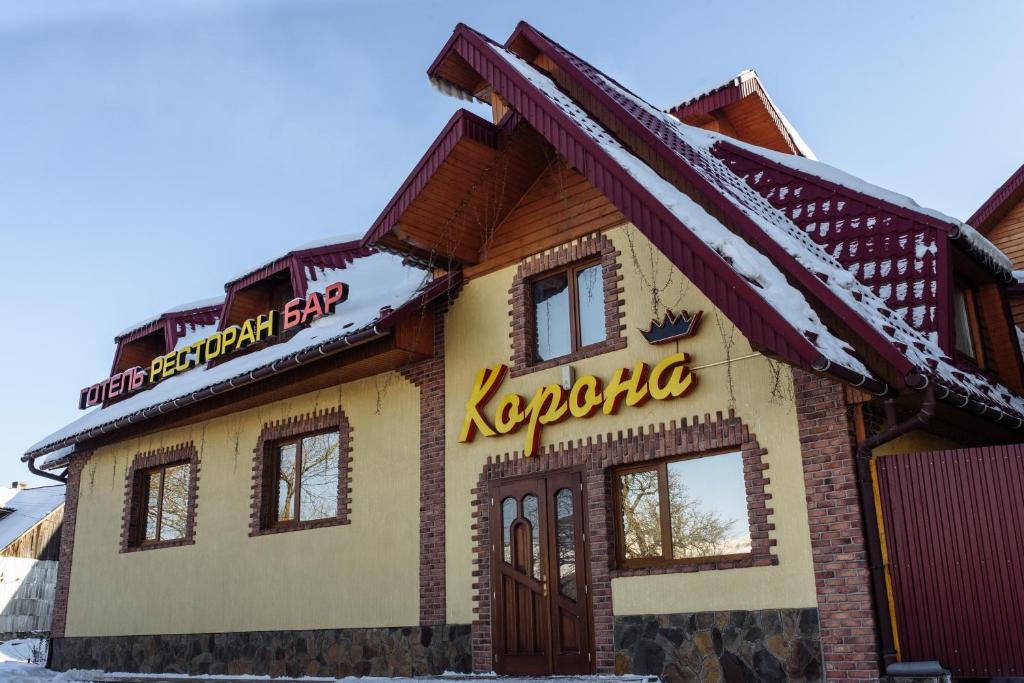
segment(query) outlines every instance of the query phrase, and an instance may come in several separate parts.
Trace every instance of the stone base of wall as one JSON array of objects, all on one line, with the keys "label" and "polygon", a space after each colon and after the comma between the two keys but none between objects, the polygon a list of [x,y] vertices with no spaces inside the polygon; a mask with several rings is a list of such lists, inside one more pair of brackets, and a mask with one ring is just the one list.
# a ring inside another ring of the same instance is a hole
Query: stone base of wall
[{"label": "stone base of wall", "polygon": [[447,671],[469,673],[472,667],[469,624],[422,627],[278,631],[100,637],[56,637],[51,644],[51,667],[56,670],[91,669],[145,673],[218,674],[240,675],[245,674],[296,677],[395,676],[435,675]]},{"label": "stone base of wall", "polygon": [[677,683],[685,681],[824,681],[817,609],[807,608],[748,611],[728,611],[635,616],[616,616],[614,622],[615,674],[646,674],[659,676],[664,683]]}]

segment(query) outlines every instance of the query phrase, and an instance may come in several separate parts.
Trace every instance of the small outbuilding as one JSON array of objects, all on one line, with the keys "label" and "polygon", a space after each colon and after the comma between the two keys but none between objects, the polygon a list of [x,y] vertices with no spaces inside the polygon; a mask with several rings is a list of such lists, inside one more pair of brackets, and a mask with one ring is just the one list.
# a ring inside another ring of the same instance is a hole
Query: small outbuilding
[{"label": "small outbuilding", "polygon": [[30,633],[49,630],[53,608],[64,506],[64,485],[58,485],[27,488],[24,483],[14,482],[11,488],[0,488],[0,638],[7,639]]}]

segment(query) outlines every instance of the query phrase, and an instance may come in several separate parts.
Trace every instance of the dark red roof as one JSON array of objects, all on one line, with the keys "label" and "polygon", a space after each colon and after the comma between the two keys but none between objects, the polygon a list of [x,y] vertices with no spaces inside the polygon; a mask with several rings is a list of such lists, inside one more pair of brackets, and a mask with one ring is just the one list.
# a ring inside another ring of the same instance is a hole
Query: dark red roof
[{"label": "dark red roof", "polygon": [[284,271],[288,271],[293,293],[295,297],[305,297],[309,281],[315,277],[315,268],[335,268],[342,269],[355,259],[373,253],[372,249],[361,245],[359,239],[338,243],[298,249],[293,250],[255,269],[228,282],[225,286],[226,296],[220,319],[221,330],[230,324],[228,312],[230,311],[238,292],[243,289]]},{"label": "dark red roof", "polygon": [[[725,263],[719,255],[689,230],[633,177],[623,171],[592,138],[582,133],[578,125],[536,91],[532,84],[488,47],[489,39],[461,23],[445,47],[455,52],[493,86],[496,91],[537,130],[549,140],[571,165],[580,170],[619,210],[666,254],[687,277],[712,298],[755,345],[766,348],[800,366],[809,368],[821,362],[821,352],[774,308],[753,292],[751,284]],[[575,70],[576,64],[523,21],[508,42],[512,43],[522,35],[566,69]],[[446,64],[440,57],[432,65],[428,75],[433,78]],[[618,106],[605,92],[594,90],[605,105]],[[646,128],[633,127],[647,138],[653,137]],[[690,168],[684,168],[686,175],[695,176]],[[700,177],[694,177],[694,181],[706,184]],[[585,87],[593,84],[582,78]],[[653,141],[660,144],[661,139],[654,136]],[[727,210],[738,213],[731,205]]]},{"label": "dark red roof", "polygon": [[727,82],[671,108],[669,113],[680,119],[699,114],[709,114],[754,94],[760,99],[765,111],[793,153],[803,156],[814,157],[809,148],[775,104],[768,94],[756,72],[752,70],[745,70]]},{"label": "dark red roof", "polygon": [[[445,80],[449,86],[481,93],[487,84],[580,171],[735,323],[754,345],[796,363],[877,387],[883,384],[850,369],[864,364],[853,356],[819,349],[813,333],[804,334],[731,265],[652,192],[665,192],[648,175],[652,164],[669,168],[689,190],[687,194],[728,229],[769,258],[801,292],[807,293],[860,348],[870,350],[876,365],[883,361],[910,386],[920,388],[930,380],[938,385],[941,398],[1014,426],[1024,426],[1024,398],[970,368],[962,368],[930,338],[924,325],[914,327],[893,310],[835,258],[803,228],[768,203],[762,192],[771,193],[771,187],[755,187],[723,163],[728,144],[724,139],[707,148],[709,138],[719,137],[684,126],[522,21],[505,45],[526,60],[522,67],[503,54],[506,49],[460,24],[427,75]],[[882,213],[883,227],[894,231],[892,238],[882,238],[883,247],[905,249],[908,243],[917,248],[916,231],[930,231],[949,242],[960,229],[952,218],[948,225],[912,202],[901,206],[867,197],[854,203]],[[937,294],[924,282],[920,305],[927,306],[932,295],[942,301],[951,276],[949,259],[927,258],[937,263]],[[827,192],[845,207],[857,194],[791,175],[802,183],[801,191]],[[541,54],[556,69],[553,75],[533,61]],[[629,147],[622,151],[616,138],[630,136]],[[907,268],[894,253],[893,268]],[[633,161],[618,159],[624,151]]]},{"label": "dark red roof", "polygon": [[990,229],[1010,210],[1024,198],[1024,165],[1022,165],[983,203],[966,222],[984,234]]},{"label": "dark red roof", "polygon": [[469,139],[497,150],[499,143],[500,128],[490,122],[464,109],[460,109],[451,118],[372,225],[361,242],[365,246],[375,244],[394,227],[403,213],[411,204],[461,141]]}]

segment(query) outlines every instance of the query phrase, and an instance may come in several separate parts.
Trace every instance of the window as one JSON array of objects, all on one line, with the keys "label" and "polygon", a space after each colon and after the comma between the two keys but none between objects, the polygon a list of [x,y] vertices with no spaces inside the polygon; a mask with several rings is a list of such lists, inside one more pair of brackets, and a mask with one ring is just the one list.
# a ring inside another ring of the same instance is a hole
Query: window
[{"label": "window", "polygon": [[976,315],[976,306],[973,291],[957,285],[954,289],[953,311],[954,321],[954,335],[955,347],[958,352],[973,360],[978,361],[979,332]]},{"label": "window", "polygon": [[132,460],[127,472],[121,534],[121,552],[194,544],[195,515],[198,493],[199,461],[197,452],[191,441],[139,454]]},{"label": "window", "polygon": [[616,548],[619,564],[623,568],[647,567],[706,558],[719,558],[751,553],[751,541],[742,455],[738,451],[635,466],[615,472]]},{"label": "window", "polygon": [[336,518],[338,514],[340,461],[339,432],[333,431],[300,437],[277,443],[274,448],[274,489],[271,525],[286,526],[312,521]]},{"label": "window", "polygon": [[592,261],[567,267],[559,271],[545,273],[531,282],[534,331],[534,361],[540,362],[562,357],[605,341],[606,337],[604,282],[601,262]]},{"label": "window", "polygon": [[181,540],[186,537],[188,513],[188,494],[190,475],[190,463],[179,463],[149,469],[142,472],[142,523],[139,527],[142,532],[139,542],[143,544],[156,542]]}]

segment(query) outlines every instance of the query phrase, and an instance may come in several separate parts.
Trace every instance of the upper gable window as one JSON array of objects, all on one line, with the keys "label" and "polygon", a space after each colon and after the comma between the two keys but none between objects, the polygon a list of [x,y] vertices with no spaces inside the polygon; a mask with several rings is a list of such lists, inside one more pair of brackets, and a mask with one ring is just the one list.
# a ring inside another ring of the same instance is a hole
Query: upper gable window
[{"label": "upper gable window", "polygon": [[136,339],[126,342],[121,342],[115,365],[114,372],[122,372],[134,366],[148,367],[152,359],[157,356],[163,355],[168,352],[165,335],[162,327],[156,330]]},{"label": "upper gable window", "polygon": [[604,283],[601,262],[592,260],[542,274],[531,283],[534,331],[534,361],[541,362],[563,357],[600,343],[606,340]]},{"label": "upper gable window", "polygon": [[957,285],[954,290],[953,310],[954,322],[955,347],[958,352],[973,360],[978,361],[979,337],[979,329],[976,314],[976,304],[973,291]]},{"label": "upper gable window", "polygon": [[510,290],[512,355],[511,373],[514,377],[624,348],[626,344],[622,320],[625,316],[617,249],[604,234],[597,233],[523,259],[519,265]]}]

